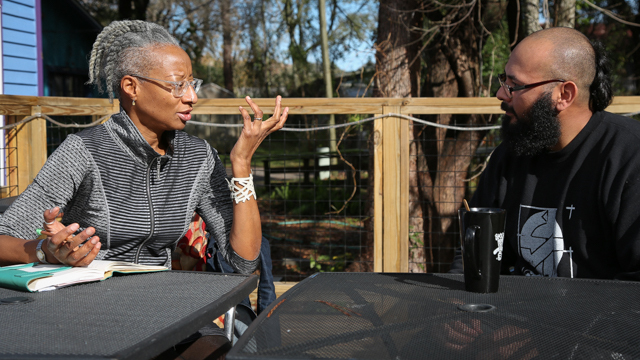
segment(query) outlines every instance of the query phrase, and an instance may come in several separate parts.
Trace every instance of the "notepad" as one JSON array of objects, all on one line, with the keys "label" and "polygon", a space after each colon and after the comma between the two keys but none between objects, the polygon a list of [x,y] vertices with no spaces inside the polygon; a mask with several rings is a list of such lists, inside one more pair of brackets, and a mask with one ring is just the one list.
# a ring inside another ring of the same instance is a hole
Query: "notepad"
[{"label": "notepad", "polygon": [[0,267],[0,287],[8,288],[16,290],[33,292],[54,290],[58,288],[80,283],[97,281],[101,281],[111,277],[114,272],[121,273],[137,273],[163,271],[169,270],[166,267],[131,263],[122,261],[96,260],[84,267],[73,267],[61,265],[33,263],[27,264]]}]

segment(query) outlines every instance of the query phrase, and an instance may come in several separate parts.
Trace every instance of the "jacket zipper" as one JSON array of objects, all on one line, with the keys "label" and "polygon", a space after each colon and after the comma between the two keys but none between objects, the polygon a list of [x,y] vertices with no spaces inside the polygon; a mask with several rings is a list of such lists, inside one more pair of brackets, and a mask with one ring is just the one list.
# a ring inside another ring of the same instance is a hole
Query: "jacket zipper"
[{"label": "jacket zipper", "polygon": [[[151,239],[154,233],[155,229],[155,221],[154,212],[151,194],[151,189],[150,179],[151,169],[153,165],[154,161],[151,161],[147,167],[146,176],[146,184],[147,196],[149,205],[150,213],[151,226],[150,233],[146,239],[141,243],[136,252],[134,260],[134,263],[138,264],[141,250],[146,243]],[[160,166],[161,156],[156,158],[157,162],[158,174],[157,178],[159,182],[160,174]]]}]

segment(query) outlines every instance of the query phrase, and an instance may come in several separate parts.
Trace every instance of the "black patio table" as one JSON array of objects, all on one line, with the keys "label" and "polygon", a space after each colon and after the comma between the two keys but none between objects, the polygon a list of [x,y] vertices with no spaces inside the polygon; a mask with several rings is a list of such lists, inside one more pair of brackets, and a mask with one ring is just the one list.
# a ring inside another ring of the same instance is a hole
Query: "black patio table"
[{"label": "black patio table", "polygon": [[[101,282],[86,283],[46,292],[30,293],[0,288],[0,359],[147,359],[155,356],[186,338],[236,305],[257,287],[258,277],[254,275],[222,274],[206,272],[166,271],[154,273],[116,275]],[[14,298],[27,298],[25,302]]]},{"label": "black patio table", "polygon": [[618,281],[510,276],[501,276],[499,292],[492,294],[466,293],[462,275],[443,274],[349,273],[319,273],[306,279],[286,292],[258,317],[227,355],[227,359],[499,359],[640,359],[640,283]]}]

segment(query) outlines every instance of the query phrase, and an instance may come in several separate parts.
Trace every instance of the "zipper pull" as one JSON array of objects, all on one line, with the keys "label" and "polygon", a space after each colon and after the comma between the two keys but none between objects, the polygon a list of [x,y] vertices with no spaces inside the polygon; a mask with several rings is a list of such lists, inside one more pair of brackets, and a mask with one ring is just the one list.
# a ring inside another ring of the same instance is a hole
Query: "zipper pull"
[{"label": "zipper pull", "polygon": [[157,160],[157,179],[159,183],[160,180],[160,169],[161,161],[161,157],[158,157]]}]

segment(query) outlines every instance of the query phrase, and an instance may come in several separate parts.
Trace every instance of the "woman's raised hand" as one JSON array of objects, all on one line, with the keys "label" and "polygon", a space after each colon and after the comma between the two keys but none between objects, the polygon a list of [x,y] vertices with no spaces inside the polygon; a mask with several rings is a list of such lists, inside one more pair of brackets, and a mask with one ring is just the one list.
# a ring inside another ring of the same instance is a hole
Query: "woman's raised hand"
[{"label": "woman's raised hand", "polygon": [[[98,254],[101,244],[97,236],[92,236],[95,232],[95,228],[89,227],[76,235],[73,234],[78,230],[79,226],[76,222],[66,227],[56,219],[62,216],[58,207],[44,211],[44,230],[49,238],[45,242],[47,257],[48,261],[54,263],[58,262],[66,265],[75,266],[85,266],[90,264]],[[90,241],[85,241],[90,237]]]},{"label": "woman's raised hand", "polygon": [[[281,107],[282,96],[277,96],[273,114],[268,120],[263,120],[263,111],[253,101],[248,95],[245,99],[247,103],[253,111],[254,115],[253,121],[251,116],[247,110],[241,106],[239,108],[243,118],[244,124],[243,130],[230,155],[231,160],[234,167],[239,166],[250,171],[251,158],[264,139],[270,134],[282,128],[287,120],[289,110],[286,106],[283,111]],[[234,174],[234,176],[248,176],[248,174]]]}]

